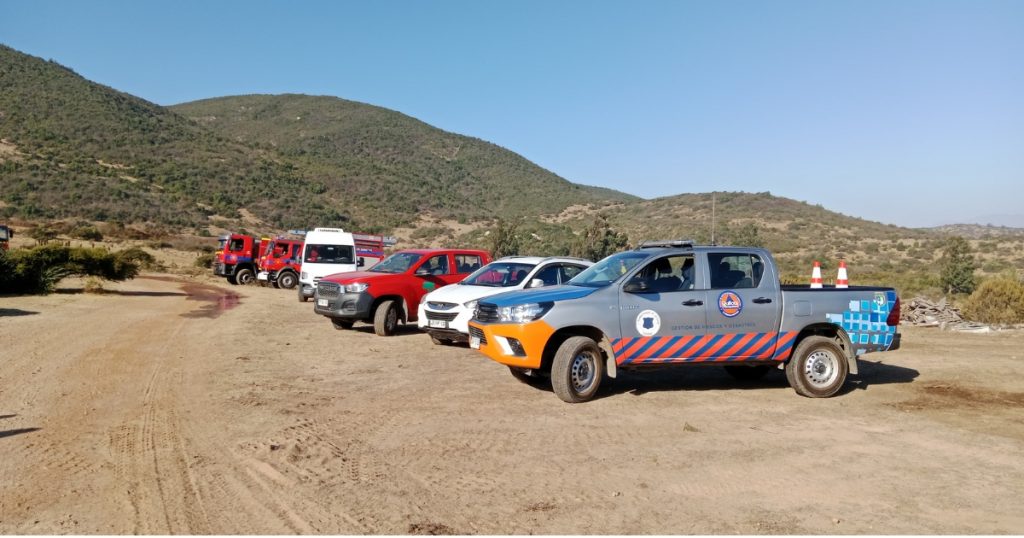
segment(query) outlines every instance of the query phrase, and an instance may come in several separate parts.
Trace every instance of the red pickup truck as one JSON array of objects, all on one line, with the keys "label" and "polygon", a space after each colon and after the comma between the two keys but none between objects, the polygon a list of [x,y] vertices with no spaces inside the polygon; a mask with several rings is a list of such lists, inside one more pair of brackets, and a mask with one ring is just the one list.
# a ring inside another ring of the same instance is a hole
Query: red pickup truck
[{"label": "red pickup truck", "polygon": [[399,322],[410,323],[417,321],[417,308],[422,297],[433,289],[461,281],[468,275],[491,261],[490,253],[480,250],[456,249],[416,249],[396,252],[366,271],[341,273],[327,276],[318,281],[314,294],[315,302],[314,311],[329,318],[336,329],[350,329],[356,321],[371,322],[377,335],[386,336],[393,335]]}]

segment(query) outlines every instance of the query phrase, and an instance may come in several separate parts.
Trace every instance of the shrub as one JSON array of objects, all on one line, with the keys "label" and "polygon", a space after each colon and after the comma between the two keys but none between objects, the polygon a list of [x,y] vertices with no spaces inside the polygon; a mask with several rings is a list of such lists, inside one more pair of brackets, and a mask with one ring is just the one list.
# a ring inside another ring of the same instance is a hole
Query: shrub
[{"label": "shrub", "polygon": [[941,281],[947,293],[959,293],[970,294],[975,290],[976,284],[974,273],[976,267],[969,243],[963,237],[951,237],[945,247],[941,267]]},{"label": "shrub", "polygon": [[963,309],[965,316],[969,319],[985,323],[1002,324],[1011,324],[1024,323],[1024,286],[1018,278],[1007,276],[1003,276],[983,282],[964,304]]},{"label": "shrub", "polygon": [[70,231],[69,235],[75,238],[90,241],[103,241],[103,234],[94,226],[77,226]]},{"label": "shrub", "polygon": [[193,264],[197,267],[211,269],[215,258],[215,253],[207,253],[198,256]]},{"label": "shrub", "polygon": [[71,247],[53,244],[29,248],[18,249],[7,252],[0,261],[0,293],[49,293],[62,278],[73,276],[95,276],[103,279],[119,281],[132,278],[138,274],[139,268],[136,255],[131,250],[113,254],[103,249]]}]

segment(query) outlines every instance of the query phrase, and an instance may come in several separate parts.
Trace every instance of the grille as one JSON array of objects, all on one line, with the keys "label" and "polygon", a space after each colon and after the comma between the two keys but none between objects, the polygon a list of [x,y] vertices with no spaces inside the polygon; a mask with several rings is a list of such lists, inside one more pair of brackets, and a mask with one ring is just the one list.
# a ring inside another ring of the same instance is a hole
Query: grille
[{"label": "grille", "polygon": [[471,325],[469,328],[469,334],[471,338],[478,338],[481,345],[487,344],[486,338],[482,330],[478,328]]},{"label": "grille", "polygon": [[479,303],[476,310],[474,319],[483,322],[493,322],[498,321],[498,308],[496,305],[489,303]]},{"label": "grille", "polygon": [[429,301],[427,303],[427,307],[437,310],[449,310],[456,307],[458,304],[454,303]]},{"label": "grille", "polygon": [[326,298],[333,298],[339,296],[341,287],[338,284],[329,282],[321,282],[317,284],[317,290],[318,296]]},{"label": "grille", "polygon": [[457,317],[458,313],[441,313],[433,312],[428,310],[425,311],[427,320],[434,320],[453,321]]}]

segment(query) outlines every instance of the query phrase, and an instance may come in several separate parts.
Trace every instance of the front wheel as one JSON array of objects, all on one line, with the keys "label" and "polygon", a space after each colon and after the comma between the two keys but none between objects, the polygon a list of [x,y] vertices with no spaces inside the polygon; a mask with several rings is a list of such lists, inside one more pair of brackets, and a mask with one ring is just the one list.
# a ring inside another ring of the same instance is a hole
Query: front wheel
[{"label": "front wheel", "polygon": [[295,274],[291,272],[286,272],[279,275],[276,282],[278,287],[285,289],[291,289],[295,287],[297,283],[297,278]]},{"label": "front wheel", "polygon": [[308,298],[308,297],[304,295],[303,291],[301,286],[300,286],[297,293],[299,302],[303,303],[307,302]]},{"label": "front wheel", "polygon": [[848,365],[845,353],[833,338],[821,336],[809,336],[800,342],[785,368],[787,380],[797,393],[805,397],[820,398],[830,397],[840,390],[844,384],[848,373]]},{"label": "front wheel", "polygon": [[385,300],[379,304],[374,314],[374,330],[377,335],[382,336],[390,336],[394,334],[396,330],[398,322],[398,308],[394,300]]},{"label": "front wheel", "polygon": [[605,367],[601,351],[597,344],[590,338],[582,336],[574,336],[562,343],[556,353],[552,364],[551,377],[552,388],[557,396],[564,401],[570,403],[580,403],[592,399],[596,393],[604,376]]},{"label": "front wheel", "polygon": [[247,268],[242,268],[236,273],[235,278],[238,284],[243,285],[248,285],[254,281],[254,274],[252,270]]}]

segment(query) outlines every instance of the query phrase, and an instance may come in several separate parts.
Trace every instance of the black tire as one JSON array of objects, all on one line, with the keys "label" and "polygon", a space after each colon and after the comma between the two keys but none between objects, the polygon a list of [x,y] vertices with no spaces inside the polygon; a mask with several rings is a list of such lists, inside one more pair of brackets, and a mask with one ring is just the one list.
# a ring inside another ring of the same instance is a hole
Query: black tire
[{"label": "black tire", "polygon": [[302,288],[303,287],[299,286],[297,295],[298,297],[298,302],[303,303],[307,302],[308,298],[303,293]]},{"label": "black tire", "polygon": [[255,276],[252,270],[247,268],[243,268],[238,270],[235,276],[236,281],[240,285],[246,285],[250,284],[255,280]]},{"label": "black tire", "polygon": [[390,336],[394,334],[397,328],[399,315],[397,306],[394,300],[385,300],[378,305],[374,313],[374,330],[377,335],[382,336]]},{"label": "black tire", "polygon": [[227,276],[225,277],[228,282],[233,285],[237,285],[238,283],[234,275],[230,275],[232,276]]},{"label": "black tire", "polygon": [[765,376],[773,367],[769,365],[754,365],[750,366],[738,365],[727,365],[723,368],[735,379],[743,381],[753,381],[758,380]]},{"label": "black tire", "polygon": [[354,321],[350,320],[341,319],[335,318],[331,318],[331,322],[335,329],[340,330],[344,330],[351,329],[354,325]]},{"label": "black tire", "polygon": [[561,344],[556,353],[552,364],[551,375],[552,388],[557,396],[564,401],[570,403],[580,403],[592,399],[598,391],[605,372],[604,358],[599,347],[592,339],[582,336],[575,336],[569,338]]},{"label": "black tire", "polygon": [[288,271],[279,274],[276,282],[278,287],[285,289],[291,289],[295,287],[298,281],[297,277],[294,272]]},{"label": "black tire", "polygon": [[832,396],[842,388],[847,376],[849,367],[845,353],[833,338],[821,336],[810,336],[803,339],[797,346],[785,369],[787,379],[795,391],[802,396],[814,398],[823,398]]}]

